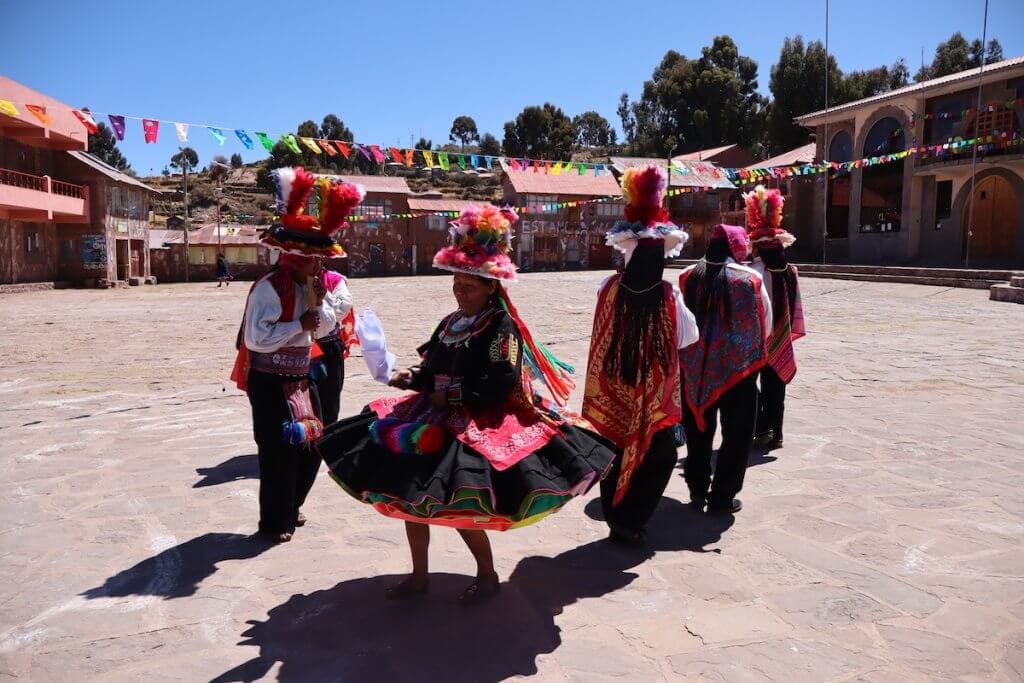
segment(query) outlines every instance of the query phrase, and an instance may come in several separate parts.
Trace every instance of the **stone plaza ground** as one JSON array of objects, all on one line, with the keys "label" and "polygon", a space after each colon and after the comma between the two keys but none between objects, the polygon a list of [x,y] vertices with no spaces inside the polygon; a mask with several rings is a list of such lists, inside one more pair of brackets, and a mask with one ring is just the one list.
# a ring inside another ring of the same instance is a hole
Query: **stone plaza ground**
[{"label": "stone plaza ground", "polygon": [[[386,603],[381,594],[409,565],[402,526],[347,497],[322,471],[305,510],[310,521],[289,544],[269,547],[249,538],[257,518],[257,473],[247,400],[227,380],[247,286],[175,285],[112,291],[47,291],[0,298],[0,677],[30,680],[187,680],[492,681],[531,674],[542,680],[914,681],[933,680],[1021,680],[1024,668],[1024,307],[989,301],[985,291],[819,280],[803,281],[809,335],[798,345],[799,373],[789,393],[785,450],[752,456],[743,497],[745,509],[732,520],[709,520],[689,511],[682,475],[673,478],[652,525],[649,551],[630,552],[608,545],[594,492],[538,525],[492,537],[504,589],[492,603],[462,609],[455,600],[474,567],[457,534],[442,528],[433,535],[431,594],[414,604]],[[511,295],[537,336],[583,372],[599,272],[525,274]],[[357,304],[378,311],[400,360],[407,362],[441,316],[453,307],[447,276],[352,281]],[[371,382],[358,354],[349,360],[343,415],[390,389]]]}]

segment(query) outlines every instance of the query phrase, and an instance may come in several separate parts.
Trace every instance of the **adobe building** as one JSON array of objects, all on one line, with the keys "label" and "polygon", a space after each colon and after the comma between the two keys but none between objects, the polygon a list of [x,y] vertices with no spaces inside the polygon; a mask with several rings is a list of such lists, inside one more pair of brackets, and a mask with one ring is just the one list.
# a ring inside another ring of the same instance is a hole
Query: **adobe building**
[{"label": "adobe building", "polygon": [[[838,263],[1021,268],[1024,264],[1024,146],[1007,143],[1020,138],[1024,110],[1024,56],[987,65],[912,85],[796,118],[797,123],[815,131],[817,140],[815,158],[838,162],[889,155],[909,149],[917,151],[901,160],[863,167],[826,179],[821,174],[813,184],[813,205],[823,207],[812,214],[811,245],[816,256]],[[972,146],[922,152],[923,147],[974,139],[976,126],[982,144],[977,149],[977,169],[972,171]],[[972,209],[971,180],[975,181],[973,209],[973,234],[967,238]],[[982,108],[976,110],[980,75]],[[827,217],[824,204],[826,183],[828,190]]]},{"label": "adobe building", "polygon": [[[814,204],[814,184],[817,180],[815,175],[792,174],[785,169],[815,163],[816,144],[814,141],[746,167],[746,171],[772,171],[773,175],[760,179],[755,182],[736,181],[742,193],[750,191],[758,184],[779,190],[785,199],[783,214],[783,227],[798,239],[788,251],[793,260],[811,260],[814,256],[814,213],[822,211],[822,206]],[[746,225],[740,202],[739,225]]]}]

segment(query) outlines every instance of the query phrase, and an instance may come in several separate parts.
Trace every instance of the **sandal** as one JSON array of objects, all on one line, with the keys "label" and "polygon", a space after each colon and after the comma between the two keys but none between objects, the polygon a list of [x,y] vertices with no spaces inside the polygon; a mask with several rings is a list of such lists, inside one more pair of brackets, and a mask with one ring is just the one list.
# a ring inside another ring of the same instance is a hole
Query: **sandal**
[{"label": "sandal", "polygon": [[301,527],[305,525],[307,521],[307,519],[303,513],[299,512],[296,517],[295,526],[297,527]]},{"label": "sandal", "polygon": [[384,594],[386,599],[399,601],[421,596],[426,594],[429,586],[429,581],[425,578],[421,583],[417,583],[411,575],[399,583],[386,589]]},{"label": "sandal", "polygon": [[464,590],[459,599],[460,603],[467,606],[477,604],[497,594],[500,589],[500,583],[498,575],[492,572],[489,576],[478,577]]}]

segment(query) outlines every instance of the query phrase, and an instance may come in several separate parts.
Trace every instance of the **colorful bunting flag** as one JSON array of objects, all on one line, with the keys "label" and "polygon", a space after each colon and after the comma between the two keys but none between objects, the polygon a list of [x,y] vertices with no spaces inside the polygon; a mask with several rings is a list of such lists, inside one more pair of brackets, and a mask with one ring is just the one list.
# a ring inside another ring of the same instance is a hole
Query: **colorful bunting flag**
[{"label": "colorful bunting flag", "polygon": [[494,158],[493,156],[487,155],[485,158],[488,171],[489,170],[493,170],[493,164]]},{"label": "colorful bunting flag", "polygon": [[330,157],[336,156],[338,152],[328,139],[318,139],[317,141],[325,153]]},{"label": "colorful bunting flag", "polygon": [[223,132],[220,128],[212,127],[207,127],[212,136],[217,140],[219,145],[223,147],[226,138]]},{"label": "colorful bunting flag", "polygon": [[557,162],[551,170],[551,173],[556,176],[561,174],[563,166],[563,162]]},{"label": "colorful bunting flag", "polygon": [[387,159],[378,145],[370,145],[370,150],[374,159],[378,165],[383,164]]},{"label": "colorful bunting flag", "polygon": [[268,153],[270,153],[273,151],[274,143],[271,139],[266,133],[257,131],[255,134],[257,138]]},{"label": "colorful bunting flag", "polygon": [[235,134],[245,147],[245,148],[249,150],[253,149],[254,145],[252,140],[245,130],[240,129],[236,129]]},{"label": "colorful bunting flag", "polygon": [[125,132],[125,117],[123,116],[110,114],[108,117],[115,135],[119,141],[123,141]]},{"label": "colorful bunting flag", "polygon": [[407,149],[405,152],[405,163],[407,167],[412,167],[414,162],[414,149]]},{"label": "colorful bunting flag", "polygon": [[370,153],[365,146],[361,145],[357,143],[353,143],[353,147],[364,156],[367,160],[371,159]]},{"label": "colorful bunting flag", "polygon": [[476,170],[479,166],[479,160],[478,155],[471,155],[470,162],[471,166]]},{"label": "colorful bunting flag", "polygon": [[144,133],[144,139],[146,144],[154,144],[157,142],[159,127],[159,120],[147,119],[144,118],[142,122]]},{"label": "colorful bunting flag", "polygon": [[[73,115],[85,126],[89,134],[96,134],[98,131],[98,126],[89,111],[77,110],[72,110]],[[0,111],[3,111],[2,101],[0,103]]]},{"label": "colorful bunting flag", "polygon": [[586,169],[586,164],[584,163],[580,163],[578,167],[578,175],[581,176],[585,175]]},{"label": "colorful bunting flag", "polygon": [[45,126],[50,127],[53,121],[51,116],[47,114],[46,108],[45,106],[30,104],[24,104],[25,108],[38,120]]},{"label": "colorful bunting flag", "polygon": [[319,146],[313,138],[307,137],[299,137],[299,139],[307,149],[311,151],[316,154],[320,154],[321,150]]},{"label": "colorful bunting flag", "polygon": [[535,173],[539,170],[540,166],[540,162],[538,160],[534,160],[532,163],[532,168]]},{"label": "colorful bunting flag", "polygon": [[350,149],[349,145],[342,141],[335,140],[334,142],[343,156],[348,160],[350,156]]},{"label": "colorful bunting flag", "polygon": [[450,164],[447,152],[441,150],[438,154],[438,158],[439,164],[442,170],[447,171],[450,169]]},{"label": "colorful bunting flag", "polygon": [[295,135],[285,133],[280,136],[280,141],[284,143],[294,154],[301,155],[302,152],[297,143]]},{"label": "colorful bunting flag", "polygon": [[180,143],[184,143],[187,142],[187,136],[188,132],[189,124],[185,123],[175,122],[174,124],[176,132],[177,137]]},{"label": "colorful bunting flag", "polygon": [[434,164],[433,156],[431,150],[422,150],[423,156],[428,168],[433,168]]},{"label": "colorful bunting flag", "polygon": [[545,161],[544,164],[544,170],[546,174],[550,173],[551,169],[552,169],[552,165],[551,161]]},{"label": "colorful bunting flag", "polygon": [[0,100],[0,112],[10,117],[17,117],[20,115],[17,109],[11,101],[5,100]]},{"label": "colorful bunting flag", "polygon": [[404,157],[400,150],[396,147],[390,147],[389,152],[394,163],[403,163]]},{"label": "colorful bunting flag", "polygon": [[466,169],[466,163],[465,156],[459,153],[458,158],[458,164],[461,170],[465,171]]}]

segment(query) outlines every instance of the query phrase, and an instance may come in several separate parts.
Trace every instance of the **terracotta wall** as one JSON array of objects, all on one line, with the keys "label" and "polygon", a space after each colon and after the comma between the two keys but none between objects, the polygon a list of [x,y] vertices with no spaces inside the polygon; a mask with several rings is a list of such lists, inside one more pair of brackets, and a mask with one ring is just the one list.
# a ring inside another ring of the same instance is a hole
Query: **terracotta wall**
[{"label": "terracotta wall", "polygon": [[[13,284],[29,282],[51,282],[57,279],[57,242],[55,225],[48,223],[32,223],[0,218],[0,284]],[[38,249],[30,252],[26,248],[27,239],[30,234],[38,235]]]}]

